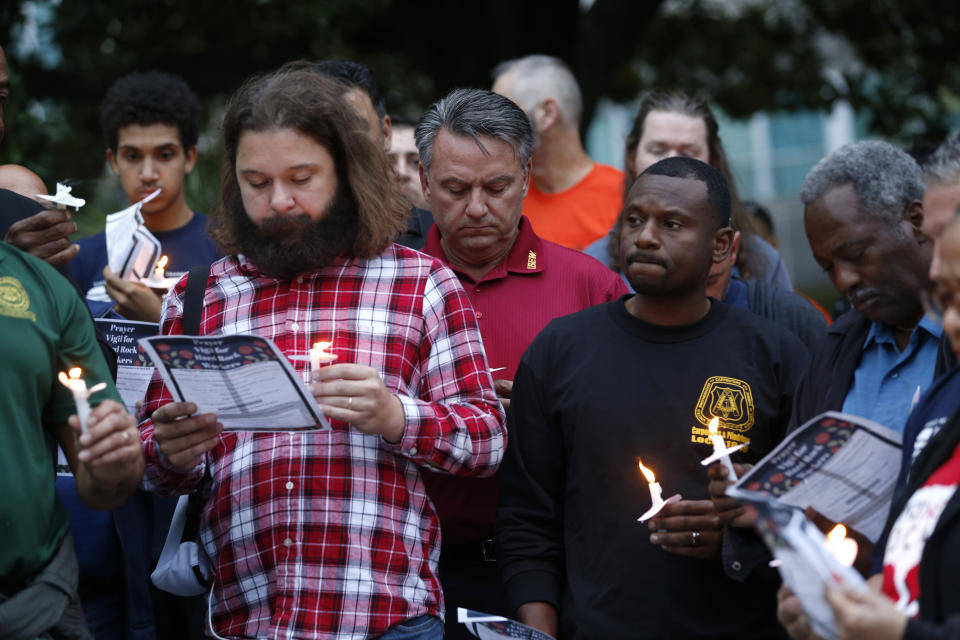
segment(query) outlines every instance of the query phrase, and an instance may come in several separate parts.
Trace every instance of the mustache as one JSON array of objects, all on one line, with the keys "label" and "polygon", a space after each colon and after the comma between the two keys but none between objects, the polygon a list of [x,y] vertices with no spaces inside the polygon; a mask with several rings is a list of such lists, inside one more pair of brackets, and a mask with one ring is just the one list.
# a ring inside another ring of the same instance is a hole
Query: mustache
[{"label": "mustache", "polygon": [[258,235],[264,239],[287,239],[296,240],[299,235],[304,233],[312,226],[313,222],[309,216],[305,213],[292,215],[274,216],[263,220],[259,223]]},{"label": "mustache", "polygon": [[879,295],[880,291],[875,288],[871,287],[866,288],[860,287],[855,287],[848,291],[845,296],[851,304],[855,306],[868,298]]}]

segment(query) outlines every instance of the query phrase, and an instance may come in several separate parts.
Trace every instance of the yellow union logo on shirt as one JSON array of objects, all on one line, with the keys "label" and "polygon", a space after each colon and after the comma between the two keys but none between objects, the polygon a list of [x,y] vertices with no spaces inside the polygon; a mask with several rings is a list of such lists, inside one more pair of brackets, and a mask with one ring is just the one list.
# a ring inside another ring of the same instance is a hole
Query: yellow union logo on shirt
[{"label": "yellow union logo on shirt", "polygon": [[743,432],[748,430],[754,425],[755,415],[754,403],[750,386],[747,382],[733,378],[718,376],[707,378],[695,409],[695,416],[702,425],[707,426],[713,417],[719,417],[722,428]]},{"label": "yellow union logo on shirt", "polygon": [[10,317],[28,319],[36,322],[36,317],[35,313],[29,310],[30,302],[29,295],[23,286],[17,279],[8,276],[0,277],[0,315],[5,315]]}]

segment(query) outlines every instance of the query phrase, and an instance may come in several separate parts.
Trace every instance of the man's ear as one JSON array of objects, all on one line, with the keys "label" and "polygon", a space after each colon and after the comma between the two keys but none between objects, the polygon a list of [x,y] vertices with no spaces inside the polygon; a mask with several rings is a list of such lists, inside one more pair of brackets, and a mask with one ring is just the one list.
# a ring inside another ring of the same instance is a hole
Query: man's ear
[{"label": "man's ear", "polygon": [[914,237],[921,243],[926,242],[929,238],[921,231],[923,220],[923,207],[921,201],[916,200],[911,202],[905,210],[903,215],[904,221],[908,223]]},{"label": "man's ear", "polygon": [[185,150],[185,160],[184,171],[185,175],[189,175],[195,167],[198,155],[198,147],[195,145]]},{"label": "man's ear", "polygon": [[713,252],[713,263],[721,263],[731,258],[731,252],[739,249],[739,232],[735,232],[729,227],[724,227],[716,231],[714,235]]},{"label": "man's ear", "polygon": [[741,231],[734,231],[728,256],[728,259],[731,265],[735,265],[739,254],[739,250],[741,239]]},{"label": "man's ear", "polygon": [[428,174],[426,172],[422,163],[418,165],[418,169],[422,193],[424,198],[428,204],[430,204],[432,209],[431,191],[429,184]]},{"label": "man's ear", "polygon": [[530,184],[532,177],[532,165],[533,161],[531,157],[527,163],[523,170],[524,175],[523,192],[524,199],[528,193]]},{"label": "man's ear", "polygon": [[562,120],[562,115],[558,104],[554,98],[547,98],[540,102],[535,109],[533,114],[537,129],[541,134]]},{"label": "man's ear", "polygon": [[117,160],[114,151],[109,148],[106,151],[106,157],[111,168],[111,169],[115,175],[119,175],[119,169],[117,164]]}]

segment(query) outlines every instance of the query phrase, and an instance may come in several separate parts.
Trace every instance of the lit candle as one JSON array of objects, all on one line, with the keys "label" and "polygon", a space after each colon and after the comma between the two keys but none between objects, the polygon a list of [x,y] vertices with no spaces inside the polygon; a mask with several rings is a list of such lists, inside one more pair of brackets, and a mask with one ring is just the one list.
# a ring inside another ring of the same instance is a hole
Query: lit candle
[{"label": "lit candle", "polygon": [[168,257],[164,255],[157,261],[154,273],[154,279],[161,281],[165,278],[165,267],[168,262]]},{"label": "lit candle", "polygon": [[718,460],[722,461],[727,470],[729,479],[733,481],[738,480],[732,462],[728,455],[748,445],[749,441],[743,443],[732,447],[728,448],[723,438],[719,433],[719,419],[715,416],[710,422],[708,427],[714,451],[712,455],[701,461],[702,466],[707,466]]},{"label": "lit candle", "polygon": [[824,545],[829,552],[844,566],[851,567],[856,559],[858,551],[858,543],[854,539],[846,537],[846,527],[842,524],[837,524],[826,536],[826,540]]},{"label": "lit candle", "polygon": [[656,480],[655,475],[652,470],[643,465],[642,460],[638,459],[639,468],[648,482],[651,500],[651,508],[638,519],[639,522],[644,522],[659,513],[662,508],[668,505],[681,500],[681,496],[678,494],[672,496],[665,501],[662,498],[662,489],[660,484]]},{"label": "lit candle", "polygon": [[78,417],[80,422],[82,431],[86,431],[88,418],[90,413],[89,397],[96,392],[106,388],[106,383],[99,383],[88,390],[85,381],[81,378],[82,370],[78,367],[74,367],[69,370],[69,375],[63,372],[59,372],[58,378],[63,385],[70,389],[74,399]]},{"label": "lit candle", "polygon": [[312,372],[318,371],[321,365],[330,363],[338,359],[338,355],[326,352],[332,345],[332,341],[317,341],[309,351]]}]

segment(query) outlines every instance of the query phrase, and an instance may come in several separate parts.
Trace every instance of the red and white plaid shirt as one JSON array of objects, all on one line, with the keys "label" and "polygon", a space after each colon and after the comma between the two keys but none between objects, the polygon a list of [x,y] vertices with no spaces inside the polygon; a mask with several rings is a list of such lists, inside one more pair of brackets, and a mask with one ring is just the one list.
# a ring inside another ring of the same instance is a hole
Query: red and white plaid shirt
[{"label": "red and white plaid shirt", "polygon": [[[406,417],[405,434],[398,446],[334,420],[330,432],[223,433],[218,444],[190,474],[174,470],[156,448],[151,420],[141,421],[141,437],[147,462],[144,484],[148,490],[177,494],[194,490],[208,471],[211,482],[201,524],[201,541],[215,568],[212,602],[212,624],[218,636],[288,638],[371,638],[404,620],[424,614],[443,616],[442,594],[436,570],[440,543],[439,523],[417,468],[425,465],[456,474],[482,476],[495,473],[505,448],[504,416],[494,391],[474,313],[455,275],[435,259],[394,244],[374,260],[351,259],[287,281],[265,276],[241,256],[224,258],[212,265],[205,294],[200,333],[206,335],[249,333],[270,337],[287,356],[306,356],[314,341],[331,339],[339,361],[370,366],[379,371],[387,388],[400,397]],[[161,325],[162,334],[180,334],[185,277],[166,298]],[[147,392],[143,417],[172,399],[156,373]],[[293,360],[294,367],[308,380],[309,361]]]}]

